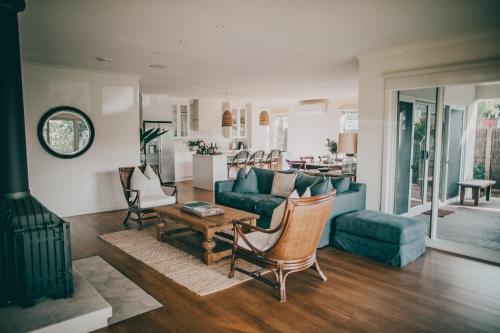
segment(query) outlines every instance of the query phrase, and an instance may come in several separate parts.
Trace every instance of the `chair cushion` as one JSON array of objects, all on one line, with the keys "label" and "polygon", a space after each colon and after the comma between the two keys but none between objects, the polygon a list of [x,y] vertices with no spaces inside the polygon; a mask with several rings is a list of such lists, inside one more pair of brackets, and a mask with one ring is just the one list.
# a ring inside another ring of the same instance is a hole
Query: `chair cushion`
[{"label": "chair cushion", "polygon": [[297,176],[295,173],[289,174],[276,172],[274,176],[272,185],[271,194],[275,196],[282,197],[288,197],[293,191],[295,187],[295,180]]},{"label": "chair cushion", "polygon": [[320,179],[320,180],[312,185],[310,188],[311,194],[312,196],[323,195],[328,193],[332,191],[333,187],[331,182],[329,178],[323,176],[323,178],[319,177],[316,177]]},{"label": "chair cushion", "polygon": [[218,202],[219,204],[238,209],[244,210],[244,211],[256,213],[256,204],[260,201],[269,197],[269,195],[259,194],[246,193],[230,192],[222,192],[218,194]]},{"label": "chair cushion", "polygon": [[336,194],[342,193],[348,191],[350,186],[350,178],[348,177],[341,177],[337,178],[332,178],[331,181],[333,188],[337,189],[336,190]]},{"label": "chair cushion", "polygon": [[[245,236],[250,243],[256,248],[261,251],[265,251],[270,248],[273,244],[271,245],[268,244],[268,234],[261,232],[256,231],[249,233],[245,234]],[[238,239],[238,246],[242,247],[247,250],[252,251],[251,249],[244,240],[240,237]]]},{"label": "chair cushion", "polygon": [[259,193],[257,176],[252,168],[246,175],[244,167],[239,170],[233,187],[233,191],[239,193]]},{"label": "chair cushion", "polygon": [[303,194],[306,189],[306,188],[311,186],[315,183],[321,180],[321,177],[308,175],[301,172],[299,172],[295,181],[295,189],[297,190],[299,195],[303,195]]},{"label": "chair cushion", "polygon": [[163,195],[155,196],[150,196],[142,198],[141,196],[140,200],[140,204],[141,208],[149,208],[161,206],[175,204],[177,199],[173,196],[169,196],[164,194]]},{"label": "chair cushion", "polygon": [[375,211],[363,210],[344,215],[337,218],[335,225],[335,232],[340,231],[367,238],[395,244],[405,244],[425,237],[426,228],[425,223],[417,219],[394,215],[387,214]]}]

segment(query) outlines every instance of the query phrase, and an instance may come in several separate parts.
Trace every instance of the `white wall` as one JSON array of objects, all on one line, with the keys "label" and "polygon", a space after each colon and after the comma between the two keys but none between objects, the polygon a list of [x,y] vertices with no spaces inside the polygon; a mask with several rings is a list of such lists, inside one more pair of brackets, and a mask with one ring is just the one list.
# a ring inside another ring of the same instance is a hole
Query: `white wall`
[{"label": "white wall", "polygon": [[469,39],[459,39],[440,44],[434,43],[426,45],[406,47],[386,53],[382,52],[359,57],[359,123],[360,127],[358,141],[358,181],[367,183],[367,208],[379,210],[381,206],[382,186],[382,179],[384,164],[383,156],[384,134],[385,99],[386,95],[384,75],[389,73],[462,63],[485,59],[500,58],[500,39],[497,35],[492,37],[473,40]]},{"label": "white wall", "polygon": [[476,99],[495,99],[500,98],[500,83],[495,84],[476,85]]},{"label": "white wall", "polygon": [[271,122],[269,127],[255,126],[254,128],[252,145],[258,149],[263,149],[267,151],[273,146],[273,122],[276,116],[284,113],[288,114],[288,127],[287,158],[291,159],[295,159],[301,156],[316,156],[324,155],[329,153],[326,147],[326,139],[329,138],[337,140],[340,129],[340,121],[342,109],[346,104],[351,108],[357,105],[357,96],[343,99],[329,100],[327,104],[327,112],[323,113],[303,113],[297,112],[297,104],[279,105],[260,105],[255,107],[256,113],[252,119],[258,124],[258,118],[261,111],[266,109],[270,114]]},{"label": "white wall", "polygon": [[[139,161],[139,131],[138,77],[120,75],[76,69],[61,68],[23,63],[23,86],[29,175],[31,192],[44,204],[60,216],[68,216],[117,209],[126,207],[118,175],[118,167],[138,165]],[[62,159],[54,157],[42,149],[37,137],[37,129],[38,121],[47,110],[60,105],[73,106],[85,112],[93,122],[95,129],[95,140],[91,148],[82,156],[72,159]]]}]

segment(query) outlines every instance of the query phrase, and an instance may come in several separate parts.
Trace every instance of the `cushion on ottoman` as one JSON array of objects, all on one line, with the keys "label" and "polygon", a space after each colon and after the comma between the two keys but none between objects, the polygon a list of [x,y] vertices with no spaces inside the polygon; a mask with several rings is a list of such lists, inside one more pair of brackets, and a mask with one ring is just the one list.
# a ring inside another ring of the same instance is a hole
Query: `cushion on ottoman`
[{"label": "cushion on ottoman", "polygon": [[387,214],[375,211],[363,210],[343,215],[336,220],[335,230],[352,234],[389,243],[398,244],[405,244],[425,236],[426,227],[422,221],[412,218]]}]

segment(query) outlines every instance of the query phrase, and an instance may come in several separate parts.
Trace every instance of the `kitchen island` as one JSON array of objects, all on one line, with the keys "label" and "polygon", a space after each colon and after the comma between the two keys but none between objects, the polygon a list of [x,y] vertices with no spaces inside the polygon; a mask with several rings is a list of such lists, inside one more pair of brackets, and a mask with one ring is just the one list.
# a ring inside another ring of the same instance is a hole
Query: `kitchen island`
[{"label": "kitchen island", "polygon": [[193,154],[193,187],[213,191],[214,185],[215,182],[221,180],[228,180],[227,167],[228,155],[209,155]]}]

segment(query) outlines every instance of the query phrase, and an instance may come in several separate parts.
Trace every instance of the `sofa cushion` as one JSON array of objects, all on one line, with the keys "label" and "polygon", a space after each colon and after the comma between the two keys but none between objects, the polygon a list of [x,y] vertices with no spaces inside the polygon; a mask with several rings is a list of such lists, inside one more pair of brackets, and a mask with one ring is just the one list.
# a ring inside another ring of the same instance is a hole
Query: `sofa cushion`
[{"label": "sofa cushion", "polygon": [[295,187],[295,180],[297,176],[296,174],[287,174],[278,172],[274,175],[271,192],[272,195],[282,197],[288,197],[293,191]]},{"label": "sofa cushion", "polygon": [[256,204],[260,201],[266,198],[269,195],[247,193],[229,192],[223,192],[219,194],[217,203],[223,205],[234,208],[250,212],[256,213]]},{"label": "sofa cushion", "polygon": [[308,175],[301,172],[299,172],[296,179],[295,184],[295,189],[297,190],[299,195],[302,195],[306,189],[306,188],[311,186],[315,183],[322,180],[322,178],[321,177]]},{"label": "sofa cushion", "polygon": [[256,205],[255,212],[260,215],[265,216],[272,216],[274,211],[279,205],[285,201],[285,198],[272,196],[273,195],[263,195],[262,199],[257,202]]},{"label": "sofa cushion", "polygon": [[348,191],[350,186],[350,178],[348,177],[341,177],[337,178],[332,178],[331,183],[332,181],[332,185],[336,190],[336,194],[342,193]]},{"label": "sofa cushion", "polygon": [[161,206],[166,205],[171,205],[176,203],[176,197],[174,196],[169,196],[165,194],[161,194],[163,195],[154,196],[140,197],[140,204],[141,208],[149,208]]},{"label": "sofa cushion", "polygon": [[375,211],[363,210],[344,215],[337,218],[335,225],[335,232],[340,231],[367,238],[394,244],[405,244],[424,237],[426,228],[424,222],[413,218],[387,214]]},{"label": "sofa cushion", "polygon": [[274,176],[274,171],[266,169],[260,168],[252,168],[254,171],[257,177],[259,192],[263,194],[270,194],[271,192],[272,185]]},{"label": "sofa cushion", "polygon": [[238,171],[237,177],[234,184],[233,189],[234,192],[243,193],[259,193],[257,176],[252,168],[246,175],[244,167]]},{"label": "sofa cushion", "polygon": [[320,179],[319,177],[320,181],[313,184],[310,188],[311,194],[312,196],[323,195],[332,191],[333,187],[331,182],[329,178],[325,177],[321,178]]}]

